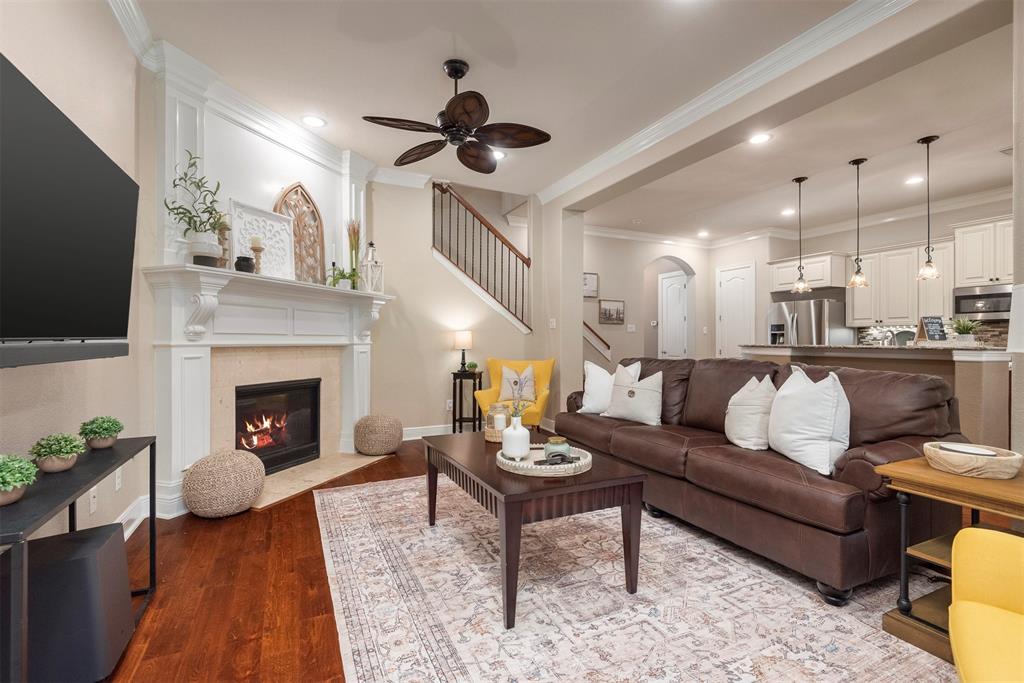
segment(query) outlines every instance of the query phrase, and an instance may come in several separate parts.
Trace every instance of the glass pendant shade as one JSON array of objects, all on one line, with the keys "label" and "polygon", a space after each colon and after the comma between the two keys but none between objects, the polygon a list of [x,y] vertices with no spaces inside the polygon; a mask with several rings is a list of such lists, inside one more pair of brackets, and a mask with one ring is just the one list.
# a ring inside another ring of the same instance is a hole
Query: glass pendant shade
[{"label": "glass pendant shade", "polygon": [[917,277],[918,280],[929,280],[939,278],[940,274],[938,270],[929,256],[918,272]]},{"label": "glass pendant shade", "polygon": [[865,288],[869,286],[866,275],[862,271],[859,261],[861,259],[857,259],[858,263],[855,271],[851,277],[847,285],[848,288]]},{"label": "glass pendant shade", "polygon": [[801,273],[794,282],[790,293],[798,294],[807,293],[813,291],[806,281],[801,271]]}]

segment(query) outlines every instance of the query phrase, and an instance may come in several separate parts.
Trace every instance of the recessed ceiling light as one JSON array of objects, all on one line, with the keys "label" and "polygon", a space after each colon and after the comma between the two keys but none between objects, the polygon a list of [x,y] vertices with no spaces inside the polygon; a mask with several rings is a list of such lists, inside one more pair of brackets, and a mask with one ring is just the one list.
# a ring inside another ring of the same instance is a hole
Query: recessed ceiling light
[{"label": "recessed ceiling light", "polygon": [[302,123],[308,126],[317,128],[326,126],[326,122],[323,118],[313,115],[307,115],[302,117]]},{"label": "recessed ceiling light", "polygon": [[791,208],[786,208],[781,211],[781,215],[784,216],[791,216],[795,214],[796,213],[795,209]]},{"label": "recessed ceiling light", "polygon": [[500,160],[506,158],[506,153],[502,151],[496,149],[492,149],[492,155],[495,160]]},{"label": "recessed ceiling light", "polygon": [[895,221],[896,219],[893,217],[888,217],[884,219],[883,220],[882,222],[886,223]]},{"label": "recessed ceiling light", "polygon": [[674,245],[675,243],[674,241],[670,240],[663,240],[662,242],[663,244]]},{"label": "recessed ceiling light", "polygon": [[751,236],[747,238],[747,241],[751,241],[756,240],[760,237],[755,235],[756,236]]},{"label": "recessed ceiling light", "polygon": [[643,223],[643,220],[639,218],[635,218],[630,222],[635,225],[639,225]]},{"label": "recessed ceiling light", "polygon": [[905,184],[910,185],[915,185],[924,182],[924,177],[915,175],[915,176],[908,177],[905,181]]},{"label": "recessed ceiling light", "polygon": [[696,235],[700,238],[707,238],[709,235],[709,231],[705,230],[700,230]]},{"label": "recessed ceiling light", "polygon": [[747,140],[752,144],[758,145],[766,143],[772,139],[772,135],[765,133],[756,133]]}]

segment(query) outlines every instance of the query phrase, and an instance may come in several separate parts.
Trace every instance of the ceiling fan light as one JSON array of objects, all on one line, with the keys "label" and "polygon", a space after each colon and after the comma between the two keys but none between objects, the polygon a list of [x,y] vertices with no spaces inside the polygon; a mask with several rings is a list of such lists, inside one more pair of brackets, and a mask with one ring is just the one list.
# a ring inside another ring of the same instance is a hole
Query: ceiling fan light
[{"label": "ceiling fan light", "polygon": [[940,272],[929,257],[921,267],[917,275],[917,280],[928,280],[940,278]]},{"label": "ceiling fan light", "polygon": [[492,155],[495,160],[502,160],[507,156],[505,152],[496,149],[492,149]]}]

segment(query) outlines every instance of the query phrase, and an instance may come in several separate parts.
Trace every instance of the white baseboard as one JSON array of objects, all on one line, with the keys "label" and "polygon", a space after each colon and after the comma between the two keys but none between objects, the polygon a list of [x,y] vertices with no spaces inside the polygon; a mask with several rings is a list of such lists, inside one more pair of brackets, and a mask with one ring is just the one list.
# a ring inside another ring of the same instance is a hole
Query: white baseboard
[{"label": "white baseboard", "polygon": [[432,436],[452,433],[452,426],[449,424],[433,425],[413,427],[408,427],[403,429],[403,440],[413,440],[421,438],[425,436]]},{"label": "white baseboard", "polygon": [[134,532],[148,516],[149,500],[149,495],[143,495],[134,500],[117,518],[115,522],[122,524],[124,531],[124,537],[126,542]]},{"label": "white baseboard", "polygon": [[156,504],[157,518],[162,519],[170,519],[185,514],[188,510],[184,503],[182,492],[182,479],[174,482],[157,481],[157,499]]}]

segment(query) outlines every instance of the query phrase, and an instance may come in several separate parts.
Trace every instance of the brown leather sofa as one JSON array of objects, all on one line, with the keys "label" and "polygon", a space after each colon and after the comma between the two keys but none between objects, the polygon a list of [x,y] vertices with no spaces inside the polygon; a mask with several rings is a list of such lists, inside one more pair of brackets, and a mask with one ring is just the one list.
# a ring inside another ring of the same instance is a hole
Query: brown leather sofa
[{"label": "brown leather sofa", "polygon": [[[723,432],[728,399],[752,377],[770,375],[777,388],[791,375],[790,365],[738,359],[668,360],[643,358],[622,360],[623,365],[641,361],[641,378],[663,372],[662,425],[654,426],[578,412],[583,392],[575,392],[567,398],[567,411],[556,416],[555,430],[576,445],[637,466],[648,474],[643,496],[649,511],[656,516],[664,511],[816,580],[819,592],[829,604],[843,605],[858,585],[897,572],[899,564],[899,510],[895,497],[872,468],[876,465],[920,456],[922,443],[935,439],[967,441],[959,432],[957,407],[950,384],[936,376],[800,365],[815,382],[835,370],[851,405],[850,448],[838,461],[832,477],[824,476],[773,451],[752,451],[729,444]],[[911,507],[911,543],[959,529],[961,509],[916,498]]]}]

